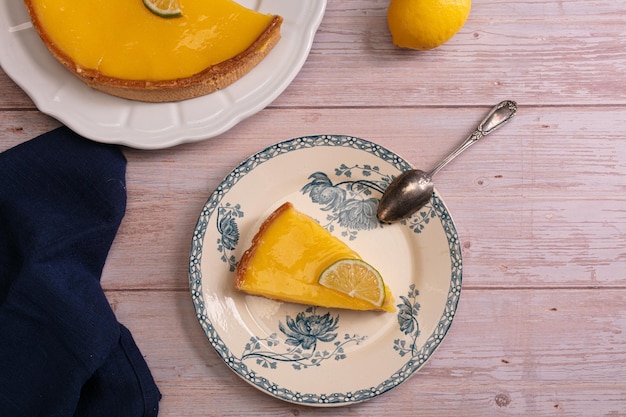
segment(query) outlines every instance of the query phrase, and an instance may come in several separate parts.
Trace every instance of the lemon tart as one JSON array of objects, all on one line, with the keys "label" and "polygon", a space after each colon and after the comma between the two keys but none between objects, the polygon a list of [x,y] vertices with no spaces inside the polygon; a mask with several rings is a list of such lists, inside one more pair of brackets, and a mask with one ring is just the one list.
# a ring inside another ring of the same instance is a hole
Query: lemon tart
[{"label": "lemon tart", "polygon": [[325,307],[355,310],[367,310],[394,311],[393,298],[388,287],[384,286],[384,297],[380,306],[343,292],[323,286],[318,282],[325,270],[339,262],[350,260],[362,260],[359,254],[325,229],[311,217],[296,210],[288,201],[275,210],[262,224],[252,241],[251,247],[245,251],[235,270],[235,287],[246,293],[281,301]]},{"label": "lemon tart", "polygon": [[242,6],[231,0],[185,0],[180,5],[181,17],[165,18],[155,15],[139,0],[80,1],[76,0],[24,0],[35,29],[46,46],[57,60],[82,81],[94,88],[109,94],[129,99],[152,102],[178,101],[207,94],[227,86],[245,75],[265,57],[280,39],[280,28],[283,20],[280,16],[260,13]]}]

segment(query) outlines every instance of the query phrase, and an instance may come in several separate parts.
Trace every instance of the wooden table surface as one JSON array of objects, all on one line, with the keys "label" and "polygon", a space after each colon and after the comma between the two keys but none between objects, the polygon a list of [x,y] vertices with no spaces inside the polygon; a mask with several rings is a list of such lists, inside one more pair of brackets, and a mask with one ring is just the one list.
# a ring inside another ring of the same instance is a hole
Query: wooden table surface
[{"label": "wooden table surface", "polygon": [[[466,26],[447,44],[430,52],[403,51],[392,45],[386,22],[387,0],[330,0],[307,62],[291,85],[268,107],[217,138],[154,151],[123,148],[128,160],[128,208],[104,269],[102,284],[119,320],[130,328],[162,392],[159,416],[393,416],[397,415],[478,416],[626,416],[626,2],[613,0],[475,0]],[[494,104],[506,98],[519,102],[519,112],[511,124],[478,144],[436,176],[437,186],[456,223],[463,254],[463,292],[452,328],[429,362],[408,381],[378,398],[359,404],[331,410],[295,405],[272,398],[245,383],[222,363],[198,325],[188,289],[188,258],[192,232],[204,202],[226,174],[247,156],[279,141],[299,136],[327,133],[354,135],[379,143],[421,167],[431,167],[461,141]],[[26,94],[0,69],[0,151],[59,126],[59,122],[39,112]]]}]

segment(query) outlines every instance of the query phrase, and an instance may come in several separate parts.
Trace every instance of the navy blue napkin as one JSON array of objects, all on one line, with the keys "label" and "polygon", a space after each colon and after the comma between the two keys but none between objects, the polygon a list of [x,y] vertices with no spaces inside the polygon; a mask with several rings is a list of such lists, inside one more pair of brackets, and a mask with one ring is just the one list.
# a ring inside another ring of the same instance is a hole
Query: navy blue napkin
[{"label": "navy blue napkin", "polygon": [[67,416],[116,417],[156,416],[161,396],[145,361],[128,330],[118,322],[100,286],[102,269],[126,208],[125,157],[117,146],[96,143],[81,137],[64,126],[0,153],[0,417]]}]

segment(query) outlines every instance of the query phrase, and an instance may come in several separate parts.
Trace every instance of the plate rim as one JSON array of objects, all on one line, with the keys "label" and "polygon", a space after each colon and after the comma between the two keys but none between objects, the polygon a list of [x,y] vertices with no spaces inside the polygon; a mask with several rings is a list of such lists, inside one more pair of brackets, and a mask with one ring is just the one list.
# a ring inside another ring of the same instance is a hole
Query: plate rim
[{"label": "plate rim", "polygon": [[[27,56],[35,59],[38,55],[27,48],[20,48],[19,55],[24,57],[18,60],[14,59],[15,53],[9,51],[24,42],[17,39],[24,30],[35,31],[30,22],[25,22],[17,28],[11,26],[11,11],[15,12],[17,7],[24,7],[22,2],[16,3],[10,0],[0,0],[0,10],[6,11],[0,18],[0,65],[4,71],[31,99],[39,111],[56,119],[81,135],[97,142],[123,145],[138,149],[149,150],[163,149],[186,143],[202,141],[221,135],[268,106],[292,83],[308,59],[316,35],[325,13],[327,0],[307,0],[309,13],[303,18],[306,24],[296,24],[291,20],[285,19],[283,25],[298,34],[295,46],[299,52],[294,54],[294,46],[280,56],[280,61],[287,64],[279,78],[274,74],[262,77],[266,86],[242,97],[236,94],[236,98],[221,110],[200,121],[181,122],[180,115],[186,111],[181,107],[203,108],[211,99],[211,95],[170,103],[152,103],[136,102],[112,96],[104,98],[115,105],[126,109],[126,113],[146,107],[162,109],[173,113],[171,124],[164,128],[144,131],[137,126],[129,126],[123,121],[109,125],[103,122],[98,124],[95,114],[74,116],[73,104],[88,104],[90,95],[104,93],[93,91],[59,65],[56,70],[63,74],[61,79],[52,75],[43,77],[46,88],[58,91],[68,85],[78,89],[78,93],[72,92],[67,93],[72,99],[61,105],[61,100],[37,87],[42,81],[32,82],[42,73],[55,73],[29,65]],[[236,82],[221,90],[229,98],[236,90]],[[258,76],[260,69],[258,65],[243,77]],[[263,1],[256,2],[252,9],[267,8]],[[115,117],[125,119],[127,114],[116,113]],[[115,107],[106,103],[107,108]],[[170,111],[167,106],[175,106]],[[277,9],[276,14],[282,13]],[[218,104],[211,102],[214,107]],[[26,72],[25,65],[29,68]]]},{"label": "plate rim", "polygon": [[462,251],[455,224],[443,200],[435,189],[431,202],[437,213],[447,241],[451,265],[449,285],[444,310],[435,328],[423,345],[421,350],[378,386],[347,393],[331,393],[323,394],[294,392],[285,387],[281,387],[264,377],[256,374],[251,378],[247,366],[233,355],[206,313],[202,289],[202,275],[201,268],[204,237],[213,213],[217,208],[218,204],[238,182],[258,166],[272,160],[278,156],[297,150],[322,146],[346,146],[371,153],[394,166],[401,172],[412,168],[411,164],[390,150],[371,141],[352,136],[331,134],[303,136],[278,142],[252,154],[226,175],[206,201],[194,228],[189,257],[189,288],[196,316],[207,338],[220,359],[238,376],[249,384],[271,396],[287,402],[301,405],[323,407],[334,407],[359,403],[377,397],[403,383],[416,373],[433,355],[450,329],[458,307],[462,286]]}]

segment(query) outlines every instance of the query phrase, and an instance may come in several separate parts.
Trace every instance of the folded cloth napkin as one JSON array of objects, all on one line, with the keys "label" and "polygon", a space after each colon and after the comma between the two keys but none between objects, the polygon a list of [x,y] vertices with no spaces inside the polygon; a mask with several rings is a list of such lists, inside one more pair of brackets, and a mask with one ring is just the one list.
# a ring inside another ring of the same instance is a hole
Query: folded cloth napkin
[{"label": "folded cloth napkin", "polygon": [[105,260],[124,214],[126,205],[125,170],[127,161],[117,146],[96,143],[83,138],[64,126],[0,153],[0,417],[67,416],[88,416],[117,417],[156,416],[161,396],[144,359],[127,329],[118,322],[101,288],[100,279]]}]

